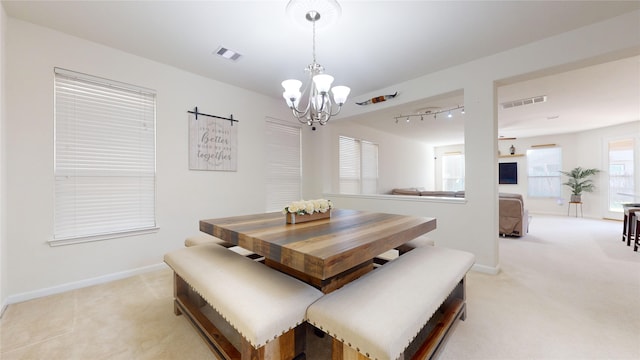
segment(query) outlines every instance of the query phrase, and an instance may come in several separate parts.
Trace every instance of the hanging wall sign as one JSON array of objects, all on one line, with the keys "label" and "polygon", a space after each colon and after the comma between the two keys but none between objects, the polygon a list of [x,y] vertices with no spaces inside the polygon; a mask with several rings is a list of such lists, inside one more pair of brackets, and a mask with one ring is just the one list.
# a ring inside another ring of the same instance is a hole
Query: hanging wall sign
[{"label": "hanging wall sign", "polygon": [[238,141],[237,132],[238,126],[233,124],[235,121],[232,116],[230,119],[199,113],[196,107],[195,112],[189,111],[189,170],[196,170],[229,171],[237,171],[237,149]]}]

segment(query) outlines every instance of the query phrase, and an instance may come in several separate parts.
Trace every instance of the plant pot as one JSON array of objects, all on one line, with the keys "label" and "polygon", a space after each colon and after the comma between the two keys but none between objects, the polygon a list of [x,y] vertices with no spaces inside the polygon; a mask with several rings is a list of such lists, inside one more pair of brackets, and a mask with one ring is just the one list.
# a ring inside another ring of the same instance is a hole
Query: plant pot
[{"label": "plant pot", "polygon": [[317,212],[312,214],[298,215],[300,214],[286,213],[286,224],[294,224],[317,220],[330,218],[330,210],[323,213]]},{"label": "plant pot", "polygon": [[575,203],[580,203],[581,201],[581,195],[578,195],[572,194],[570,200],[570,202]]}]

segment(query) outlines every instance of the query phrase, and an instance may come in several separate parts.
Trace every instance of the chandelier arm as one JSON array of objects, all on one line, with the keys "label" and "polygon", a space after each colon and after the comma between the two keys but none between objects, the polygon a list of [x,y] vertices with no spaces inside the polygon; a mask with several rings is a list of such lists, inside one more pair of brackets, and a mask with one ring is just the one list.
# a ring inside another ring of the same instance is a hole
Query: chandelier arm
[{"label": "chandelier arm", "polygon": [[342,105],[338,105],[337,107],[337,111],[335,113],[331,113],[331,116],[335,116],[339,114],[342,108]]},{"label": "chandelier arm", "polygon": [[297,117],[302,117],[306,116],[309,112],[310,107],[311,109],[311,105],[308,101],[306,108],[303,110],[301,110],[294,106],[290,107],[291,110],[292,108],[293,114]]}]

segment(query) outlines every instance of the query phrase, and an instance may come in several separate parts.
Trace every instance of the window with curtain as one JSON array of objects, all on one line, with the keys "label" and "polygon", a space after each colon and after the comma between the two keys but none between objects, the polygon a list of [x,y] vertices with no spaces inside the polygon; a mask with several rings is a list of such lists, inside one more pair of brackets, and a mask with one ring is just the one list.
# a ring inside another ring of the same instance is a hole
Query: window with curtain
[{"label": "window with curtain", "polygon": [[562,155],[561,148],[555,147],[556,148],[529,149],[526,154],[527,160],[528,188],[528,197],[561,197],[561,175],[559,171],[562,169]]},{"label": "window with curtain", "polygon": [[279,211],[292,202],[297,201],[301,199],[301,183],[302,179],[301,170],[301,130],[299,126],[267,119],[266,124],[266,128],[267,140],[266,138],[267,172],[266,209],[268,212],[275,211]]},{"label": "window with curtain", "polygon": [[340,193],[347,194],[376,194],[378,189],[378,145],[367,141],[341,136],[339,138],[339,150],[340,154],[339,165],[339,183]]},{"label": "window with curtain", "polygon": [[465,188],[465,159],[464,154],[444,154],[442,164],[442,177],[443,191],[463,191]]},{"label": "window with curtain", "polygon": [[155,126],[156,94],[152,90],[56,68],[55,73],[55,145],[54,154],[55,197],[53,245],[104,239],[137,234],[156,230],[155,205]]}]

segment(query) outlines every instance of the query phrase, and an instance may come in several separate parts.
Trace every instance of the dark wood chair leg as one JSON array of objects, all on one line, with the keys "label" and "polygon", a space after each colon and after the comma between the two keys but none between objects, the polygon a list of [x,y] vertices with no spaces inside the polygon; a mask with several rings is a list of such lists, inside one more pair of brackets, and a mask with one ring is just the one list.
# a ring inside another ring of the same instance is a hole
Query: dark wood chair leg
[{"label": "dark wood chair leg", "polygon": [[624,215],[623,224],[623,228],[622,241],[625,242],[627,233],[627,229],[628,215],[625,211]]},{"label": "dark wood chair leg", "polygon": [[635,252],[639,251],[638,250],[640,238],[640,216],[636,216],[635,223],[636,223],[635,230],[634,249]]},{"label": "dark wood chair leg", "polygon": [[633,238],[634,233],[633,228],[634,230],[635,216],[635,212],[633,211],[629,211],[628,215],[627,224],[626,234],[627,246],[630,246]]}]

